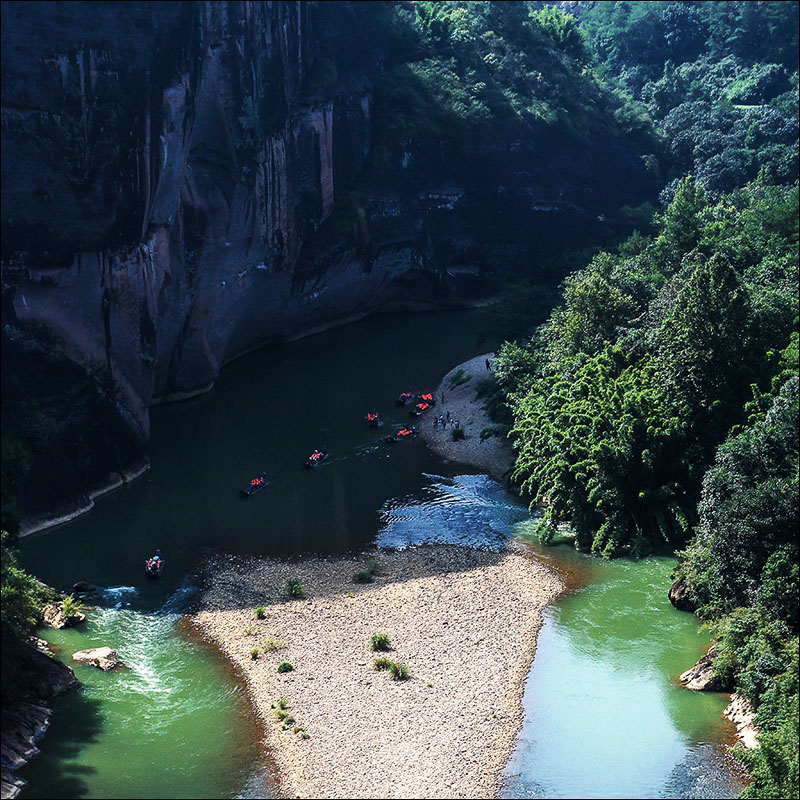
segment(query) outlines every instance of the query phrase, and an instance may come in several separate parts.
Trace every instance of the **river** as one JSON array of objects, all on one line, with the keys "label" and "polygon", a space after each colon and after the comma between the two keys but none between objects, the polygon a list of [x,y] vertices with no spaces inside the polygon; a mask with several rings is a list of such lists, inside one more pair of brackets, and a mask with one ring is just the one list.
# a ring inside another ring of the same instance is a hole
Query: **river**
[{"label": "river", "polygon": [[[75,667],[83,688],[55,701],[57,713],[40,754],[21,773],[30,783],[24,797],[268,797],[269,776],[243,692],[217,655],[182,631],[181,616],[191,606],[193,566],[218,551],[293,556],[308,552],[341,553],[372,543],[390,547],[440,541],[498,548],[513,534],[526,535],[531,515],[495,482],[441,461],[418,440],[389,447],[380,441],[392,424],[408,420],[407,411],[392,404],[400,391],[432,389],[447,369],[481,351],[474,336],[474,311],[382,315],[283,346],[260,349],[226,366],[213,390],[199,398],[152,409],[151,469],[142,479],[100,499],[92,513],[62,527],[23,539],[23,564],[44,580],[60,588],[84,578],[98,585],[102,598],[84,629],[46,633],[67,662],[72,651],[100,644],[113,645],[129,668],[106,674],[88,667]],[[671,559],[599,563],[563,546],[541,552],[571,574],[575,589],[550,609],[525,695],[526,721],[505,778],[505,797],[733,797],[740,788],[717,742],[730,735],[731,727],[720,720],[724,697],[690,693],[675,685],[676,674],[693,663],[709,643],[692,615],[674,611],[666,600]],[[157,547],[163,551],[166,567],[160,581],[145,581],[142,561]],[[263,471],[271,484],[255,496],[243,500],[237,490]],[[315,471],[301,469],[309,452],[325,445],[331,457]],[[384,417],[383,428],[367,429],[363,415],[375,407]]]}]

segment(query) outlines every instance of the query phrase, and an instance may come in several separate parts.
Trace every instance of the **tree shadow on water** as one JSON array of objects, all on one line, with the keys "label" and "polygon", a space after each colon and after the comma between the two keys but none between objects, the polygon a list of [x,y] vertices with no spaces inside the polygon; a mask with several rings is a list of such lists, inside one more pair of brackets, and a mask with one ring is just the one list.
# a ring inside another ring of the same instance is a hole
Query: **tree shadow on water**
[{"label": "tree shadow on water", "polygon": [[51,702],[54,712],[49,730],[38,744],[41,753],[19,772],[20,776],[29,782],[22,794],[22,798],[78,798],[87,796],[89,789],[87,780],[98,770],[94,767],[76,762],[86,746],[98,740],[103,726],[100,700],[88,697],[85,691],[79,689]]}]

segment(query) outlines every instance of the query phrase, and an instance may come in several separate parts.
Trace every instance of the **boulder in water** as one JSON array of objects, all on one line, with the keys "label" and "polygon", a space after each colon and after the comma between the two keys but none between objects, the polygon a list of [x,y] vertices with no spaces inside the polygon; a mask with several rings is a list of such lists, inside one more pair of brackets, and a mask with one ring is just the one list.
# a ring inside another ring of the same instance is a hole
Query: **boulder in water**
[{"label": "boulder in water", "polygon": [[44,607],[42,614],[42,620],[44,624],[52,628],[61,629],[69,625],[66,615],[62,611],[60,604],[52,603]]},{"label": "boulder in water", "polygon": [[697,608],[696,603],[690,598],[688,589],[682,577],[673,583],[668,592],[668,597],[670,601],[676,609],[685,611],[694,612]]},{"label": "boulder in water", "polygon": [[60,603],[52,603],[44,607],[42,614],[42,620],[45,625],[56,629],[60,629],[85,622],[86,616],[81,612],[77,612],[69,616],[65,614]]},{"label": "boulder in water", "polygon": [[94,666],[105,671],[109,671],[124,665],[118,657],[116,651],[107,646],[74,652],[72,658],[73,660]]},{"label": "boulder in water", "polygon": [[88,593],[96,591],[96,586],[88,581],[84,580],[75,582],[72,588],[73,592],[78,593]]},{"label": "boulder in water", "polygon": [[701,657],[693,667],[680,675],[680,681],[684,684],[685,688],[696,691],[724,691],[726,687],[722,685],[719,679],[713,675],[713,662],[718,653],[717,645],[713,645],[705,656]]}]

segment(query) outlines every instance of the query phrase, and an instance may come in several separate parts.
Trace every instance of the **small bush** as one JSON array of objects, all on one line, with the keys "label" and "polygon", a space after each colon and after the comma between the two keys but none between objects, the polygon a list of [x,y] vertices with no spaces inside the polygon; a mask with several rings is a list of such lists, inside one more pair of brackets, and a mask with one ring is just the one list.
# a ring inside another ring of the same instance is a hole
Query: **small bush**
[{"label": "small bush", "polygon": [[465,430],[462,428],[454,428],[451,433],[451,437],[453,442],[460,440],[462,440],[466,438]]},{"label": "small bush", "polygon": [[274,709],[273,713],[277,720],[281,721],[285,719],[289,714],[283,709]]},{"label": "small bush", "polygon": [[285,728],[287,728],[293,725],[296,721],[294,717],[290,716],[286,716],[283,720],[283,721]]},{"label": "small bush", "polygon": [[257,619],[264,619],[266,615],[266,610],[264,606],[257,606],[254,610],[254,614]]},{"label": "small bush", "polygon": [[292,671],[293,667],[291,663],[287,662],[281,662],[277,668],[278,673],[284,673]]},{"label": "small bush", "polygon": [[475,395],[476,399],[484,399],[492,397],[499,389],[498,383],[494,377],[493,377],[480,380],[475,388]]},{"label": "small bush", "polygon": [[480,431],[480,441],[483,442],[487,439],[493,436],[505,440],[511,428],[512,427],[506,424],[498,423],[487,426]]},{"label": "small bush", "polygon": [[298,578],[293,578],[288,580],[286,586],[286,594],[291,597],[296,598],[300,598],[304,597],[304,591]]},{"label": "small bush", "polygon": [[72,594],[62,600],[62,610],[65,616],[69,618],[75,616],[83,610],[83,607],[79,601]]},{"label": "small bush", "polygon": [[281,696],[276,702],[278,708],[285,710],[289,707],[288,699],[284,696]]},{"label": "small bush", "polygon": [[378,562],[373,560],[368,563],[366,567],[367,571],[373,576],[382,576],[384,573],[382,565]]},{"label": "small bush", "polygon": [[273,652],[287,647],[286,642],[269,637],[263,644],[265,651],[269,652]]},{"label": "small bush", "polygon": [[393,680],[405,680],[409,678],[410,674],[408,668],[405,664],[392,662],[389,666],[389,670],[392,676]]},{"label": "small bush", "polygon": [[391,650],[391,646],[390,637],[385,633],[375,633],[370,636],[369,644],[372,651],[387,651]]},{"label": "small bush", "polygon": [[363,584],[375,581],[371,572],[364,570],[362,570],[355,573],[352,577],[352,581],[355,583]]},{"label": "small bush", "polygon": [[293,730],[293,731],[295,734],[300,733],[304,730],[302,727],[303,726],[295,726]]},{"label": "small bush", "polygon": [[258,647],[253,647],[250,652],[251,658],[251,659],[255,660],[259,658],[260,651]]},{"label": "small bush", "polygon": [[393,662],[389,659],[385,657],[381,657],[373,659],[373,669],[376,671],[380,671],[389,669]]},{"label": "small bush", "polygon": [[302,739],[306,740],[310,738],[310,735],[306,732],[302,732],[300,735]]},{"label": "small bush", "polygon": [[243,629],[243,635],[248,636],[256,635],[255,634],[255,630],[256,629],[251,626],[246,627],[248,628]]},{"label": "small bush", "polygon": [[471,380],[471,375],[466,374],[464,368],[459,368],[450,379],[449,383],[449,387],[451,390]]}]

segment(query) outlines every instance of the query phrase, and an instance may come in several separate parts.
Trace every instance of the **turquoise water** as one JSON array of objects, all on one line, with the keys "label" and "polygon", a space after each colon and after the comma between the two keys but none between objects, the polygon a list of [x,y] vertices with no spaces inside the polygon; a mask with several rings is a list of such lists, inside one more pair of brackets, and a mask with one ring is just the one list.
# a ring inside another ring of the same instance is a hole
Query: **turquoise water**
[{"label": "turquoise water", "polygon": [[[673,609],[666,596],[675,559],[667,558],[605,562],[583,556],[568,547],[543,548],[534,543],[533,550],[563,569],[584,586],[566,595],[548,609],[524,696],[525,720],[514,755],[506,770],[505,797],[585,798],[732,797],[743,787],[732,772],[730,760],[716,743],[731,735],[732,727],[722,716],[728,697],[717,693],[693,693],[681,687],[676,679],[711,643],[693,615]],[[523,523],[517,528],[524,534],[531,524]]]},{"label": "turquoise water", "polygon": [[[245,699],[218,656],[183,633],[180,615],[191,607],[192,571],[203,556],[219,551],[280,555],[347,552],[371,543],[392,547],[444,542],[497,549],[531,520],[528,511],[486,476],[469,474],[431,454],[420,439],[386,446],[381,437],[409,415],[392,402],[405,388],[432,389],[450,367],[480,352],[472,332],[474,312],[382,315],[278,348],[256,351],[225,368],[215,389],[200,398],[152,410],[151,471],[144,478],[99,500],[93,512],[66,526],[26,538],[22,546],[25,566],[53,585],[64,588],[83,578],[100,586],[101,599],[85,629],[47,633],[67,661],[75,650],[106,643],[117,648],[128,669],[110,673],[76,666],[83,688],[58,700],[54,722],[39,755],[21,774],[30,781],[27,797],[268,797],[268,777]],[[579,576],[585,588],[562,599],[549,611],[525,697],[526,723],[506,777],[505,796],[578,797],[666,796],[733,797],[737,789],[715,743],[732,729],[719,719],[725,700],[718,695],[696,695],[674,685],[675,676],[701,656],[707,643],[694,616],[673,610],[666,599],[671,560],[601,563],[559,546],[542,553]],[[144,580],[143,560],[160,546],[167,566],[160,581]],[[271,485],[251,498],[241,499],[237,490],[265,470]],[[326,444],[331,458],[317,470],[302,470],[302,462],[313,449]],[[383,429],[368,429],[362,417],[374,407],[385,417]]]},{"label": "turquoise water", "polygon": [[[113,587],[105,593],[106,600],[119,607],[94,608],[82,629],[49,630],[44,633],[65,661],[78,649],[107,645],[115,648],[127,667],[106,673],[87,665],[73,665],[82,687],[55,700],[53,722],[43,744],[44,754],[33,760],[22,774],[30,783],[24,796],[34,798],[71,797],[101,798],[124,797],[181,797],[190,798],[236,796],[246,787],[252,796],[270,796],[267,776],[243,692],[212,653],[177,633],[182,616],[168,606],[153,614],[125,608],[136,596],[136,587]],[[184,591],[177,592],[171,605],[182,605]]]}]

